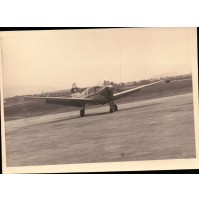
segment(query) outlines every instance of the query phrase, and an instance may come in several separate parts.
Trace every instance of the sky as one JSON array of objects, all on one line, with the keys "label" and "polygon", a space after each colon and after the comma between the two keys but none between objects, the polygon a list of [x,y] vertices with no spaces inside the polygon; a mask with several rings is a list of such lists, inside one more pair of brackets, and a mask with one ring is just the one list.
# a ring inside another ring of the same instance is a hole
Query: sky
[{"label": "sky", "polygon": [[0,32],[1,42],[1,55],[3,75],[3,81],[4,97],[19,95],[31,94],[64,89],[70,89],[73,82],[76,82],[78,87],[85,87],[95,85],[106,80],[113,81],[117,83],[122,82],[134,81],[142,79],[148,79],[159,75],[170,74],[176,75],[190,73],[192,69],[193,60],[196,59],[196,28],[125,28],[121,29],[96,29],[74,30],[29,31],[17,32]]}]

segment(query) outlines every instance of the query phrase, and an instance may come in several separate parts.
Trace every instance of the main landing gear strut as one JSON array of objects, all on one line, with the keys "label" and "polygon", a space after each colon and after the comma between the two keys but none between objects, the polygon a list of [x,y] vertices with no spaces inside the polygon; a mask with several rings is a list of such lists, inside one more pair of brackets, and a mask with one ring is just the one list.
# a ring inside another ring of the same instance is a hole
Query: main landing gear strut
[{"label": "main landing gear strut", "polygon": [[113,101],[111,101],[109,102],[110,110],[109,109],[110,113],[114,113],[113,112],[118,110],[118,108],[116,104],[115,105]]}]

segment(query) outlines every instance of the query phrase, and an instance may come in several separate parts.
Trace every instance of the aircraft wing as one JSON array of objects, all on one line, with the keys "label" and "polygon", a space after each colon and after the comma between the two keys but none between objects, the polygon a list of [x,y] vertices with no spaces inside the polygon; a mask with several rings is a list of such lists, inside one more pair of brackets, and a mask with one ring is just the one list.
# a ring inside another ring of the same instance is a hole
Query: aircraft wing
[{"label": "aircraft wing", "polygon": [[45,100],[46,103],[50,104],[65,105],[72,106],[76,106],[81,107],[83,103],[84,104],[90,103],[91,105],[94,101],[92,99],[84,98],[73,98],[57,97],[39,97],[31,96],[27,96],[26,95],[25,100],[37,100],[35,99],[41,100]]},{"label": "aircraft wing", "polygon": [[159,81],[152,83],[144,85],[134,88],[126,90],[122,92],[116,93],[113,95],[114,100],[121,98],[130,94],[138,92],[140,89],[153,85],[160,83],[165,82],[165,80],[159,80]]}]

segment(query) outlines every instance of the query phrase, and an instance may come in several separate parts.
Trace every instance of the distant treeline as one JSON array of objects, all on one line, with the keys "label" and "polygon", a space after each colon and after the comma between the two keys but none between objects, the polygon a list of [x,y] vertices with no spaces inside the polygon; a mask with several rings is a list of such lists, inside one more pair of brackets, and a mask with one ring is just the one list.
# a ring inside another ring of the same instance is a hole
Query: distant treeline
[{"label": "distant treeline", "polygon": [[167,79],[172,81],[173,80],[187,79],[192,78],[192,74],[186,74],[184,75],[173,76],[163,77],[156,78],[154,79],[155,78],[141,80],[135,81],[131,81],[124,83],[126,82],[117,83],[111,82],[113,81],[108,81],[104,80],[104,85],[105,85],[109,84],[119,88],[122,87],[128,87],[142,85],[148,84],[162,79]]},{"label": "distant treeline", "polygon": [[[192,77],[192,75],[191,73],[189,74],[175,76],[165,77],[161,77],[154,79],[148,79],[135,81],[131,81],[124,83],[126,82],[116,83],[112,82],[114,81],[110,81],[104,80],[103,84],[106,85],[113,85],[116,90],[117,90],[124,87],[133,87],[135,86],[148,84],[159,80],[162,79],[168,79],[172,81],[173,80],[188,79]],[[65,89],[67,90],[62,90],[54,92],[43,92],[39,94],[35,94],[32,96],[40,96],[44,97],[48,96],[52,97],[63,96],[69,96],[70,94],[70,89]],[[15,102],[19,102],[24,101],[24,96],[26,95],[20,96],[18,95],[13,97],[7,98],[5,98],[5,101],[10,103]],[[80,88],[80,92],[84,90],[86,88]],[[26,96],[28,96],[27,94]],[[30,94],[29,96],[31,96]]]}]

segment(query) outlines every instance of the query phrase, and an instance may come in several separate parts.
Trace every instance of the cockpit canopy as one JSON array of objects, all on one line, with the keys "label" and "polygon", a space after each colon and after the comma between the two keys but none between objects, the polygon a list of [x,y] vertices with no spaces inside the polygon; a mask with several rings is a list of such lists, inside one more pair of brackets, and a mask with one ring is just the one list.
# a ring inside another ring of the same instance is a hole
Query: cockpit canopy
[{"label": "cockpit canopy", "polygon": [[93,86],[95,87],[90,87],[84,90],[81,94],[84,98],[85,97],[92,95],[96,93],[104,87],[102,86]]}]

